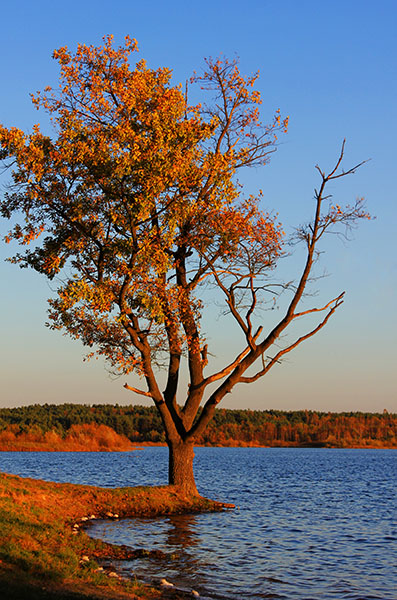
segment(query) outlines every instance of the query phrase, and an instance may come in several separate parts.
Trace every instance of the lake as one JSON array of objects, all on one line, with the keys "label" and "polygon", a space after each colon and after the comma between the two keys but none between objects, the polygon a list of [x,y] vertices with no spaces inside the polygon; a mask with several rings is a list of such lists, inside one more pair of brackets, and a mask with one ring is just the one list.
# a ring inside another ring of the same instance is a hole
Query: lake
[{"label": "lake", "polygon": [[[307,600],[397,600],[397,450],[260,448],[197,448],[195,463],[196,479],[200,493],[212,498],[235,503],[237,509],[221,513],[185,515],[152,519],[128,519],[117,522],[97,521],[90,529],[90,534],[114,543],[164,551],[169,557],[164,561],[141,560],[119,565],[126,574],[151,582],[164,577],[180,588],[197,590],[203,598],[222,600],[252,599]],[[166,484],[167,448],[154,447],[127,453],[24,453],[0,452],[0,471],[61,482],[83,483],[107,487]]]}]

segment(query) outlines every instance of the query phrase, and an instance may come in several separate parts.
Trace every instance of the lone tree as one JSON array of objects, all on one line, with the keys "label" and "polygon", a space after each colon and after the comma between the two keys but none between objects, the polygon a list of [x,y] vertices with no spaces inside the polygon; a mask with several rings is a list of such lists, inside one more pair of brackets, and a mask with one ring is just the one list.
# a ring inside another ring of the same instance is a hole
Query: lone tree
[{"label": "lone tree", "polygon": [[[57,296],[49,300],[51,328],[64,330],[110,362],[110,369],[123,374],[138,373],[145,384],[139,389],[126,385],[133,392],[152,398],[161,416],[169,449],[169,482],[197,495],[193,472],[194,440],[205,429],[220,401],[239,383],[252,383],[265,375],[287,353],[322,329],[343,301],[341,293],[322,306],[304,310],[298,307],[305,293],[321,238],[334,225],[350,226],[365,215],[361,200],[346,208],[330,205],[325,187],[331,181],[354,172],[357,167],[342,171],[343,146],[335,167],[328,173],[317,167],[320,177],[312,222],[296,232],[306,247],[306,262],[281,319],[265,332],[258,309],[275,295],[271,276],[281,255],[283,232],[273,216],[260,210],[260,197],[244,197],[236,177],[239,169],[266,164],[275,148],[277,134],[288,126],[277,111],[271,125],[262,125],[259,114],[260,94],[253,88],[258,75],[243,78],[235,61],[207,60],[204,72],[191,78],[191,85],[198,84],[207,103],[189,105],[186,89],[170,84],[171,72],[164,68],[152,70],[141,59],[132,69],[128,59],[137,49],[136,41],[126,37],[125,46],[115,49],[110,35],[101,47],[80,45],[74,55],[65,46],[54,52],[61,69],[59,90],[49,88],[33,97],[33,103],[50,113],[57,136],[42,135],[38,124],[28,136],[19,129],[0,127],[1,157],[12,170],[12,182],[0,205],[2,216],[17,222],[4,240],[16,240],[27,249],[10,260],[24,267],[30,267],[57,282]],[[203,292],[213,285],[242,333],[242,343],[234,359],[218,371],[210,372],[208,347],[202,330]],[[282,347],[280,339],[292,321],[315,312],[319,319],[305,334]],[[182,394],[178,386],[183,365],[187,365],[188,382],[183,405],[178,401]],[[165,386],[160,386],[159,369],[165,369]],[[259,363],[255,372],[247,369]]]}]

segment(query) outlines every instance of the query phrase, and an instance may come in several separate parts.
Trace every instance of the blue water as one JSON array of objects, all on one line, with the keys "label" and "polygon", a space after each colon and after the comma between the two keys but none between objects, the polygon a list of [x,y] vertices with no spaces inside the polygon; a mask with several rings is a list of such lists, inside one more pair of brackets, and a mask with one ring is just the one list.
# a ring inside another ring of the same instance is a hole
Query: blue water
[{"label": "blue water", "polygon": [[[204,495],[235,503],[237,509],[223,513],[188,515],[150,519],[130,519],[117,522],[97,522],[90,530],[91,535],[137,548],[160,549],[169,555],[166,561],[141,560],[118,565],[125,573],[150,582],[165,578],[181,588],[198,590],[202,598],[235,600],[269,598],[291,600],[397,600],[397,450],[385,450],[226,448],[197,448],[195,468],[199,491]],[[30,477],[114,487],[128,485],[166,483],[167,449],[155,447],[128,453],[0,453],[0,470]]]}]

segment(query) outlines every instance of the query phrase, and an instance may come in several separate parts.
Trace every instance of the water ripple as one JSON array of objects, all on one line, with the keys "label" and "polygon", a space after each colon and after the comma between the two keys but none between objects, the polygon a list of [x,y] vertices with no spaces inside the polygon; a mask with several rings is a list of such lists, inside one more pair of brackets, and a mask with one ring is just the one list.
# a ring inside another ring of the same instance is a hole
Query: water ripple
[{"label": "water ripple", "polygon": [[[214,600],[239,600],[243,598],[289,600],[397,600],[397,535],[396,508],[397,450],[265,449],[198,448],[196,452],[196,470],[199,489],[203,495],[235,503],[238,509],[224,513],[173,516],[156,519],[140,519],[96,523],[91,530],[92,535],[120,544],[162,550],[168,554],[166,561],[140,560],[118,566],[126,573],[150,582],[164,577],[184,589],[196,589],[202,597]],[[167,470],[167,449],[151,448],[131,453],[0,453],[0,469],[25,476],[113,487],[127,485],[164,484]]]}]

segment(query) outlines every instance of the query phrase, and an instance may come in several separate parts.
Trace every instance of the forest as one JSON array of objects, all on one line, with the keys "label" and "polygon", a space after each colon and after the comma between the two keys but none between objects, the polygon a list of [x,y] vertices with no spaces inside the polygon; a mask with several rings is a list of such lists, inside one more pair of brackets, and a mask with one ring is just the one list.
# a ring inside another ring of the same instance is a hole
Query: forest
[{"label": "forest", "polygon": [[[154,407],[138,406],[67,404],[36,405],[0,409],[0,451],[13,450],[131,450],[134,444],[165,444],[165,437],[159,413]],[[218,409],[213,420],[197,441],[196,445],[215,446],[278,446],[347,448],[352,447],[397,448],[397,414],[352,412],[339,413],[311,411],[247,410]]]}]

